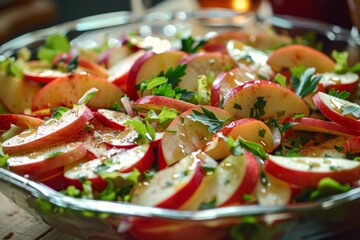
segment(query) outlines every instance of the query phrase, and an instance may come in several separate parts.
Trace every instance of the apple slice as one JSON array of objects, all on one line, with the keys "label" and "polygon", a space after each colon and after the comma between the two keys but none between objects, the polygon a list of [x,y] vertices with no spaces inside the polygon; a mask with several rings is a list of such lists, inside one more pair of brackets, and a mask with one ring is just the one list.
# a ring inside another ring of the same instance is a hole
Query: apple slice
[{"label": "apple slice", "polygon": [[98,109],[94,114],[95,117],[104,125],[108,127],[120,130],[124,130],[126,128],[125,124],[128,120],[132,119],[130,116],[122,112],[115,111],[106,109]]},{"label": "apple slice", "polygon": [[[77,64],[76,69],[74,69],[74,71],[81,74],[83,72],[102,78],[107,78],[108,75],[106,69],[98,64],[86,58],[81,56],[77,56]],[[71,61],[76,58],[76,56],[74,56],[70,53],[61,53],[56,56],[53,60],[53,65],[56,66],[60,64],[70,64]]]},{"label": "apple slice", "polygon": [[292,190],[290,184],[275,177],[268,173],[264,173],[266,174],[266,184],[265,184],[260,181],[258,181],[255,191],[255,195],[257,200],[260,205],[267,206],[272,206],[277,205],[284,206],[290,203],[292,194]]},{"label": "apple slice", "polygon": [[221,121],[223,121],[223,125],[227,124],[230,116],[229,113],[219,108],[208,106],[197,106],[197,107],[186,111],[173,120],[166,130],[160,144],[158,154],[158,164],[161,169],[170,166],[192,152],[203,148],[208,141],[213,137],[215,131],[209,131],[209,127],[198,121],[195,121],[189,117],[195,114],[195,112],[204,113],[204,109],[211,112]]},{"label": "apple slice", "polygon": [[0,114],[0,130],[6,130],[10,129],[11,125],[12,124],[24,129],[35,127],[42,124],[44,121],[44,120],[37,118],[25,115],[19,114]]},{"label": "apple slice", "polygon": [[60,78],[59,78],[43,87],[34,97],[31,107],[33,111],[60,106],[72,107],[89,89],[96,88],[99,90],[97,94],[90,99],[87,105],[92,108],[110,108],[115,102],[119,102],[120,98],[125,94],[118,87],[106,81],[106,79],[101,78],[90,75],[84,75],[75,74]]},{"label": "apple slice", "polygon": [[64,72],[59,70],[53,69],[50,63],[42,61],[38,61],[34,60],[27,63],[23,71],[24,79],[27,80],[43,83],[47,83],[57,78],[69,75],[71,73],[67,72]]},{"label": "apple slice", "polygon": [[65,112],[60,119],[51,118],[43,123],[43,124],[36,127],[28,129],[2,143],[2,147],[4,152],[10,154],[23,152],[38,149],[44,146],[48,146],[55,143],[60,141],[80,132],[85,126],[87,121],[93,118],[93,114],[91,110],[84,105],[79,105]]},{"label": "apple slice", "polygon": [[259,80],[257,81],[251,81],[237,87],[230,92],[225,98],[223,108],[230,113],[236,118],[255,118],[263,120],[275,117],[285,117],[296,114],[304,114],[305,116],[309,115],[309,108],[303,99],[290,90],[270,81]]},{"label": "apple slice", "polygon": [[75,143],[62,144],[32,152],[29,152],[21,154],[10,155],[7,161],[10,170],[22,175],[26,174],[30,175],[44,172],[59,168],[71,163],[79,160],[85,156],[87,151],[84,145],[80,142],[73,142]]},{"label": "apple slice", "polygon": [[226,158],[216,167],[213,174],[205,176],[199,187],[195,192],[180,208],[183,210],[199,210],[201,204],[213,201],[215,200],[214,207],[220,207],[229,205],[240,204],[244,202],[243,195],[250,194],[255,190],[260,174],[260,167],[254,155],[245,150],[243,155],[237,156],[231,155]]},{"label": "apple slice", "polygon": [[106,67],[107,68],[109,68],[115,65],[115,64],[129,56],[132,52],[130,48],[124,45],[122,45],[120,46],[107,49],[104,51],[98,56],[97,63]]},{"label": "apple slice", "polygon": [[293,130],[304,131],[316,132],[321,133],[326,133],[335,135],[348,136],[355,136],[360,135],[360,132],[354,130],[338,124],[333,122],[323,120],[314,118],[306,117],[304,117],[300,118],[289,118],[284,121],[287,122],[298,123],[292,127]]},{"label": "apple slice", "polygon": [[34,97],[40,90],[41,86],[24,80],[9,76],[3,75],[5,74],[0,73],[0,88],[0,100],[6,109],[11,113],[22,113],[26,110],[31,108],[31,103]]},{"label": "apple slice", "polygon": [[244,154],[239,156],[231,155],[223,160],[216,169],[218,175],[216,191],[216,206],[220,207],[223,206],[237,204],[244,202],[244,195],[250,194],[254,191],[260,176],[260,167],[258,162],[256,158],[253,154],[249,152],[244,150]]},{"label": "apple slice", "polygon": [[306,187],[316,187],[318,183],[322,178],[329,177],[343,184],[352,182],[358,180],[360,177],[360,162],[338,158],[330,158],[292,157],[273,156],[269,156],[265,163],[264,167],[267,172],[278,178],[295,185]]},{"label": "apple slice", "polygon": [[[153,51],[149,50],[135,61],[129,72],[127,83],[126,85],[127,93],[132,100],[136,100],[141,95],[139,90],[137,89],[137,85],[141,83],[142,80],[147,80],[151,79],[155,75],[159,75],[162,71],[166,72],[170,68],[174,69],[179,65],[180,59],[187,55],[187,53],[180,51],[175,51],[175,50],[163,52],[158,54]],[[145,95],[149,94],[145,92]]]},{"label": "apple slice", "polygon": [[221,99],[227,95],[231,90],[240,85],[246,82],[250,81],[259,80],[256,74],[249,66],[243,65],[239,65],[239,66],[230,70],[226,72],[223,72],[218,75],[213,82],[211,89],[211,106],[219,106]]},{"label": "apple slice", "polygon": [[201,154],[195,152],[186,156],[173,166],[162,170],[154,174],[154,175],[151,179],[139,184],[134,190],[131,202],[137,204],[144,206],[153,206],[161,208],[169,208],[174,209],[178,208],[193,194],[200,184],[205,174],[202,167]]},{"label": "apple slice", "polygon": [[136,109],[141,112],[146,112],[150,110],[151,109],[159,112],[165,107],[172,108],[180,112],[184,112],[195,107],[196,107],[196,105],[180,100],[163,96],[152,95],[149,95],[141,97],[139,99],[135,101],[133,105],[135,109]]},{"label": "apple slice", "polygon": [[198,91],[198,76],[203,75],[210,76],[215,78],[219,74],[227,69],[235,67],[236,63],[226,54],[218,52],[201,52],[189,56],[185,58],[183,58],[180,64],[186,64],[187,66],[185,71],[185,75],[180,80],[179,87],[187,89],[189,91]]},{"label": "apple slice", "polygon": [[348,92],[353,95],[357,91],[359,83],[359,74],[349,72],[344,74],[328,73],[323,73],[319,75],[322,77],[318,85],[318,91],[324,92],[328,92],[333,89],[334,89],[340,92],[344,91]]},{"label": "apple slice", "polygon": [[360,131],[360,117],[358,113],[360,109],[360,105],[332,96],[322,92],[319,92],[314,95],[313,100],[315,104],[318,109],[324,116],[333,121],[345,127],[352,129],[356,131]]},{"label": "apple slice", "polygon": [[103,190],[107,184],[106,180],[102,179],[98,172],[99,169],[106,169],[108,173],[115,171],[122,173],[126,173],[130,172],[135,168],[141,173],[143,173],[151,167],[155,159],[153,148],[148,144],[144,144],[131,149],[111,149],[103,153],[103,155],[99,158],[88,161],[89,162],[82,163],[67,170],[64,174],[65,177],[70,184],[80,188],[82,184],[81,179],[85,179],[91,181],[94,188],[98,191]]},{"label": "apple slice", "polygon": [[143,50],[139,50],[124,58],[123,60],[119,61],[113,65],[108,69],[108,76],[107,80],[117,86],[126,91],[126,86],[129,73],[129,72],[131,68],[138,58],[139,58],[146,52]]},{"label": "apple slice", "polygon": [[335,65],[335,61],[325,54],[318,50],[304,45],[297,44],[287,45],[288,46],[281,47],[270,53],[267,63],[277,72],[281,70],[281,69],[294,67],[299,65],[303,65],[308,68],[314,67],[318,73],[331,72],[333,71]]},{"label": "apple slice", "polygon": [[[267,152],[271,153],[274,149],[272,133],[268,126],[262,121],[250,118],[244,118],[232,122],[222,128],[219,132],[225,136],[230,137],[230,136],[234,139],[241,137],[248,141],[251,141],[262,145]],[[219,160],[224,158],[230,155],[230,146],[221,138],[216,134],[212,139],[212,140],[207,143],[204,151],[215,160]]]}]

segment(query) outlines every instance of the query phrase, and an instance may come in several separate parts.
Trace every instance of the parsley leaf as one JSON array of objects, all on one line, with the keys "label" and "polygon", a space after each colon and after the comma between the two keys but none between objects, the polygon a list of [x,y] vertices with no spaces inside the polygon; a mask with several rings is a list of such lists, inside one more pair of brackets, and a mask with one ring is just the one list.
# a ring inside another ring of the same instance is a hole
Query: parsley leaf
[{"label": "parsley leaf", "polygon": [[163,84],[168,82],[168,79],[165,77],[159,77],[155,75],[149,80],[142,80],[139,86],[139,89],[141,93],[142,96],[145,90],[150,90],[155,88]]},{"label": "parsley leaf", "polygon": [[185,71],[187,67],[187,65],[185,64],[179,64],[174,70],[171,66],[165,73],[164,71],[160,72],[158,76],[167,78],[168,82],[169,83],[173,86],[175,86],[181,81],[181,77],[182,77],[185,75]]},{"label": "parsley leaf", "polygon": [[283,74],[279,73],[274,77],[274,82],[279,84],[280,85],[284,87],[286,87],[286,80],[287,80],[285,76]]},{"label": "parsley leaf", "polygon": [[52,115],[51,118],[58,119],[60,119],[69,109],[69,108],[61,106],[60,105]]},{"label": "parsley leaf", "polygon": [[151,110],[146,113],[146,120],[148,120],[150,122],[159,122],[160,126],[161,126],[164,128],[165,128],[169,125],[171,121],[177,117],[178,115],[177,111],[174,109],[170,109],[166,107],[164,107],[158,115],[154,110]]},{"label": "parsley leaf", "polygon": [[290,81],[294,88],[294,92],[299,96],[303,98],[304,97],[313,92],[316,90],[317,86],[321,79],[321,76],[317,76],[313,77],[313,76],[315,72],[315,68],[309,68],[302,71],[303,67],[300,68],[296,67],[297,68],[292,68],[290,69],[292,74]]},{"label": "parsley leaf", "polygon": [[39,48],[37,54],[38,59],[41,60],[45,61],[50,62],[54,59],[57,54],[69,52],[70,50],[70,43],[67,37],[63,35],[59,34],[52,34],[54,35],[49,35],[45,41],[44,45]]},{"label": "parsley leaf", "polygon": [[133,126],[138,133],[138,137],[136,138],[136,142],[139,143],[143,142],[144,141],[147,143],[153,141],[155,138],[155,132],[154,128],[150,125],[148,121],[145,121],[145,124],[139,120],[133,119],[125,122],[125,125],[129,125]]},{"label": "parsley leaf", "polygon": [[206,42],[206,41],[202,39],[199,41],[197,41],[191,36],[187,38],[181,40],[181,50],[185,52],[191,53],[195,53],[200,50],[200,49]]},{"label": "parsley leaf", "polygon": [[204,107],[201,107],[201,108],[203,112],[200,112],[196,110],[192,110],[193,113],[186,117],[194,121],[197,121],[209,127],[208,129],[210,133],[211,132],[215,133],[220,130],[229,117],[222,119],[217,118],[217,116],[210,110]]}]

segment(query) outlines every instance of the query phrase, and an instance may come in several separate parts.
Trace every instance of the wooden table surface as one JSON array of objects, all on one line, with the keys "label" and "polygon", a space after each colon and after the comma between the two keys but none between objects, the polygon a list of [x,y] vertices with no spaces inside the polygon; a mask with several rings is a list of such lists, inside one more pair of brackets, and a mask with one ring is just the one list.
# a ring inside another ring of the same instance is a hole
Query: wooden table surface
[{"label": "wooden table surface", "polygon": [[[76,238],[59,231],[49,226],[41,220],[35,218],[20,208],[0,192],[0,239],[5,240],[9,239],[14,240],[35,240],[33,239],[42,240],[75,240]],[[165,9],[167,10],[190,9],[197,7],[193,0],[169,0],[156,6],[153,10],[161,10]],[[360,239],[360,229],[356,229],[346,235],[342,235],[340,239]],[[339,239],[340,235],[334,238],[329,238],[332,240]],[[263,7],[266,11],[267,6]]]}]

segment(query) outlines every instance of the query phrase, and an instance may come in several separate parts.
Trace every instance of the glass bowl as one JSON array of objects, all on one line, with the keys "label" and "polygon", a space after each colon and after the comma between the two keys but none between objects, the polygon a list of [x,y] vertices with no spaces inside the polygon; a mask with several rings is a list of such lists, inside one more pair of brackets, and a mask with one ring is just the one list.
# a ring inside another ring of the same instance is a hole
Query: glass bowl
[{"label": "glass bowl", "polygon": [[[207,210],[191,211],[172,210],[134,205],[128,203],[81,199],[66,196],[42,184],[29,180],[0,167],[0,191],[22,208],[57,229],[83,239],[228,239],[232,238],[239,239],[317,239],[360,227],[360,222],[356,220],[360,214],[360,186],[345,193],[329,197],[318,201],[294,204],[287,206],[265,206],[255,205],[233,206]],[[238,15],[233,12],[229,15],[226,11],[201,11],[156,12],[143,16],[136,16],[126,12],[116,12],[84,18],[46,29],[26,34],[6,43],[0,47],[0,54],[6,56],[14,55],[18,49],[25,47],[34,50],[43,43],[47,35],[57,32],[65,32],[76,46],[91,47],[99,43],[105,35],[110,38],[125,32],[135,31],[142,36],[162,36],[174,41],[178,35],[201,35],[228,30],[248,28],[259,30],[268,29],[293,37],[311,32],[315,33],[316,40],[323,42],[325,52],[329,54],[332,49],[349,51],[352,61],[359,60],[359,48],[352,39],[349,31],[333,25],[286,16],[273,16],[250,23],[238,22]]]}]

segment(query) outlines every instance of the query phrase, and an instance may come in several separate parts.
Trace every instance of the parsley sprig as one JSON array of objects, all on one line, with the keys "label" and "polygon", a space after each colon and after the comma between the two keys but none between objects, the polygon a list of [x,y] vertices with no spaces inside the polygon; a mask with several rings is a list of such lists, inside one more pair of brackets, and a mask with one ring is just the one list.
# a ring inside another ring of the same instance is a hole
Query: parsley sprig
[{"label": "parsley sprig", "polygon": [[320,81],[322,77],[320,76],[314,76],[315,70],[315,68],[306,68],[302,65],[298,66],[290,69],[292,75],[290,79],[291,84],[294,88],[294,92],[299,96],[303,98],[304,97],[313,92],[316,90],[317,86]]},{"label": "parsley sprig", "polygon": [[181,50],[185,52],[192,53],[190,54],[195,53],[201,49],[201,47],[208,41],[206,41],[202,39],[198,41],[196,41],[191,35],[190,37],[182,39],[181,42]]},{"label": "parsley sprig", "polygon": [[210,133],[211,132],[215,133],[220,130],[225,123],[226,123],[229,118],[230,117],[228,117],[224,119],[220,119],[210,110],[204,107],[201,107],[201,108],[203,112],[198,111],[194,109],[194,110],[191,111],[194,113],[189,114],[187,117],[192,120],[195,121],[197,121],[209,127],[208,129]]}]

